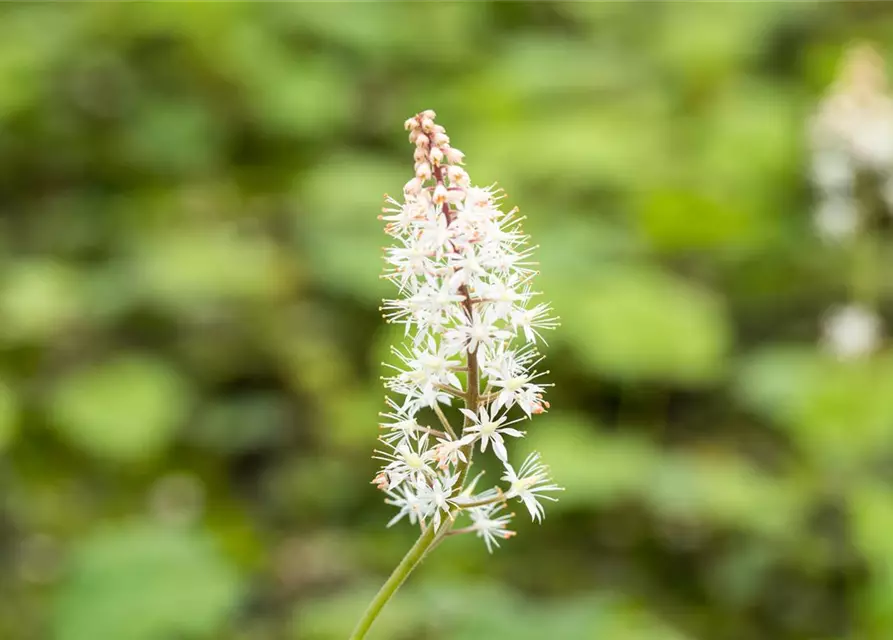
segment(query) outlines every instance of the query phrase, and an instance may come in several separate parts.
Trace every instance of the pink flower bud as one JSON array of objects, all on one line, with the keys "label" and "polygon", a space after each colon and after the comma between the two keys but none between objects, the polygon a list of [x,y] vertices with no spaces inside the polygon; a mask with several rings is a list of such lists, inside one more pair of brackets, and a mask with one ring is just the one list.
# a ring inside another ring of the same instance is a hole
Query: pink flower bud
[{"label": "pink flower bud", "polygon": [[464,160],[465,154],[459,150],[451,147],[447,147],[444,151],[446,157],[448,162],[452,164],[462,164]]},{"label": "pink flower bud", "polygon": [[426,162],[422,162],[417,165],[416,170],[416,175],[420,180],[425,181],[430,180],[432,176],[432,169],[430,164]]},{"label": "pink flower bud", "polygon": [[430,109],[423,111],[418,115],[420,115],[424,118],[427,118],[433,121],[436,117],[436,112],[433,110]]},{"label": "pink flower bud", "polygon": [[406,183],[403,189],[404,193],[408,195],[417,195],[421,192],[422,186],[422,182],[417,176]]},{"label": "pink flower bud", "polygon": [[435,145],[440,147],[448,145],[450,141],[449,137],[444,133],[437,132],[433,136],[433,141]]},{"label": "pink flower bud", "polygon": [[451,185],[465,187],[469,185],[469,177],[466,171],[460,167],[455,165],[453,165],[448,167],[447,172]]},{"label": "pink flower bud", "polygon": [[441,205],[447,201],[448,192],[445,186],[441,183],[437,185],[434,191],[433,198],[434,204]]},{"label": "pink flower bud", "polygon": [[417,135],[413,141],[414,141],[418,148],[427,148],[430,143],[428,136],[418,132]]},{"label": "pink flower bud", "polygon": [[421,127],[423,131],[430,133],[435,125],[432,119],[428,118],[423,118],[421,122]]},{"label": "pink flower bud", "polygon": [[430,154],[431,160],[436,165],[440,165],[444,157],[444,155],[440,148],[435,147],[431,149]]},{"label": "pink flower bud", "polygon": [[417,119],[414,117],[406,120],[404,124],[404,128],[408,131],[418,128],[419,124]]}]

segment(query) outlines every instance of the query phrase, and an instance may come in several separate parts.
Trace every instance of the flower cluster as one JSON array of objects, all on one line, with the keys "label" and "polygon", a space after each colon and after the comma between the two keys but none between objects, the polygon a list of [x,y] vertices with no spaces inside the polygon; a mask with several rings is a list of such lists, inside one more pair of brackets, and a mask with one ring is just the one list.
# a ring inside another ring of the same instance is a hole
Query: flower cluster
[{"label": "flower cluster", "polygon": [[[393,348],[393,374],[384,379],[389,396],[380,439],[384,446],[376,455],[384,464],[373,482],[388,495],[386,502],[398,509],[389,526],[404,518],[423,527],[430,523],[445,535],[459,514],[467,514],[472,524],[451,533],[475,532],[490,548],[514,534],[508,528],[511,514],[500,514],[508,499],[518,498],[537,522],[543,518],[542,500],[554,500],[550,493],[558,490],[536,452],[516,468],[510,461],[506,440],[524,437],[524,432],[513,426],[549,409],[543,395],[547,384],[542,382],[537,344],[542,342],[542,331],[558,326],[547,303],[538,303],[531,283],[536,273],[517,209],[502,211],[500,189],[473,186],[462,165],[464,154],[452,146],[443,127],[434,123],[435,113],[429,109],[405,121],[414,148],[415,176],[405,185],[403,201],[388,198],[381,218],[394,245],[386,249],[386,278],[396,286],[398,297],[384,301],[382,309],[388,323],[404,325],[403,346]],[[490,451],[503,463],[505,485],[475,494],[477,479],[467,482],[472,455]]]},{"label": "flower cluster", "polygon": [[[810,123],[813,171],[811,175],[819,197],[814,216],[815,229],[824,240],[842,243],[855,262],[864,261],[866,253],[871,251],[872,236],[888,214],[893,213],[893,97],[888,90],[884,60],[871,46],[861,44],[847,51],[837,80]],[[823,321],[823,346],[840,359],[864,358],[876,351],[882,339],[883,323],[877,312],[863,301],[842,305],[829,310]],[[868,283],[854,282],[854,289],[875,288],[870,277]],[[863,275],[854,270],[853,278],[860,279]]]},{"label": "flower cluster", "polygon": [[825,239],[834,241],[852,238],[864,224],[865,212],[864,194],[858,193],[864,184],[874,189],[886,209],[893,208],[893,99],[888,90],[884,61],[874,49],[866,44],[849,49],[843,62],[840,75],[811,122],[810,133],[812,152],[812,179],[820,194],[820,201],[815,213],[815,222],[818,233]]}]

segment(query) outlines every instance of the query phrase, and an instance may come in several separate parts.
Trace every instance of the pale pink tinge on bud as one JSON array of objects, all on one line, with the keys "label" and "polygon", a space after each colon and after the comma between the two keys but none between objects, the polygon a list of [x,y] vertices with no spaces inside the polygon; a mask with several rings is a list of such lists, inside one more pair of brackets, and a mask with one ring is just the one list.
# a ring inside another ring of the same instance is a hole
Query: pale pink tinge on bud
[{"label": "pale pink tinge on bud", "polygon": [[389,480],[386,473],[383,471],[377,474],[371,483],[375,485],[377,489],[384,491],[389,488]]},{"label": "pale pink tinge on bud", "polygon": [[417,145],[418,149],[419,148],[427,149],[430,143],[429,136],[418,133],[413,141],[413,139],[409,140]]},{"label": "pale pink tinge on bud", "polygon": [[426,150],[422,148],[417,147],[414,152],[414,161],[417,163],[423,162],[428,159],[428,155]]},{"label": "pale pink tinge on bud", "polygon": [[447,200],[448,192],[445,186],[440,182],[436,187],[433,194],[433,200],[435,204],[440,205],[444,204]]},{"label": "pale pink tinge on bud", "polygon": [[429,133],[431,132],[434,126],[434,122],[431,118],[423,117],[421,121],[421,127],[424,132]]},{"label": "pale pink tinge on bud", "polygon": [[421,192],[422,186],[422,182],[417,176],[406,183],[403,189],[404,193],[408,195],[417,195]]},{"label": "pale pink tinge on bud", "polygon": [[412,130],[418,127],[419,125],[418,121],[416,117],[408,118],[404,123],[404,128],[408,131]]},{"label": "pale pink tinge on bud", "polygon": [[438,132],[433,135],[433,141],[435,145],[441,147],[449,145],[450,139],[445,133]]},{"label": "pale pink tinge on bud", "polygon": [[430,157],[432,161],[437,165],[441,164],[444,157],[444,155],[440,148],[435,147],[430,150]]},{"label": "pale pink tinge on bud", "polygon": [[464,160],[465,154],[459,150],[455,148],[451,147],[447,147],[444,151],[446,157],[448,162],[452,164],[462,164]]},{"label": "pale pink tinge on bud", "polygon": [[434,110],[428,109],[423,111],[418,115],[420,115],[424,118],[427,118],[433,121],[436,117],[436,113]]},{"label": "pale pink tinge on bud", "polygon": [[432,169],[430,164],[426,162],[422,162],[417,165],[416,171],[416,177],[423,181],[423,182],[431,179],[432,175]]},{"label": "pale pink tinge on bud", "polygon": [[459,166],[452,165],[447,168],[447,174],[452,186],[466,187],[469,186],[469,176],[467,172]]}]

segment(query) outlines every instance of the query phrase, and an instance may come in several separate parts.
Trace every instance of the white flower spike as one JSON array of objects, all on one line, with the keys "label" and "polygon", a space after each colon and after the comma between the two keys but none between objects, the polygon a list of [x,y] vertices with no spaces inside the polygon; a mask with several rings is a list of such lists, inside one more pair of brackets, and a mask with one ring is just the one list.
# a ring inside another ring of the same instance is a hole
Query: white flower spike
[{"label": "white flower spike", "polygon": [[[538,456],[521,465],[519,477],[512,466],[506,439],[522,439],[526,432],[513,426],[545,411],[550,405],[542,398],[548,385],[541,378],[547,373],[533,370],[543,360],[537,350],[544,332],[559,326],[550,306],[532,286],[537,269],[517,209],[506,211],[499,206],[504,194],[494,186],[476,187],[462,164],[465,155],[452,146],[444,128],[435,122],[436,114],[428,109],[405,121],[414,147],[414,176],[405,186],[402,200],[387,198],[381,219],[393,243],[385,251],[385,278],[394,283],[398,296],[383,301],[382,312],[389,323],[403,326],[404,344],[392,347],[391,375],[385,379],[388,409],[382,416],[382,450],[376,456],[385,463],[373,483],[389,493],[388,503],[399,509],[393,523],[403,518],[444,529],[465,511],[473,523],[468,530],[479,533],[491,552],[497,537],[505,540],[509,515],[494,516],[504,496],[521,499],[538,521],[544,512],[537,498],[556,487],[545,479]],[[495,487],[474,495],[466,482],[474,453],[496,456],[504,466],[508,487]],[[445,412],[453,414],[455,428]]]},{"label": "white flower spike", "polygon": [[[543,517],[542,499],[555,500],[545,493],[557,490],[537,456],[529,457],[516,474],[506,438],[523,439],[525,431],[510,426],[546,412],[550,405],[542,398],[549,385],[541,379],[549,372],[534,370],[542,359],[538,351],[544,332],[559,326],[549,306],[533,287],[537,267],[517,209],[506,211],[499,205],[505,194],[493,186],[477,187],[462,164],[465,155],[453,147],[443,127],[435,123],[436,113],[427,109],[404,122],[414,148],[414,176],[405,184],[402,201],[388,197],[380,218],[393,242],[385,250],[385,278],[395,284],[396,296],[383,301],[382,311],[388,324],[402,325],[402,345],[392,347],[391,374],[384,379],[388,409],[382,416],[382,449],[375,456],[384,463],[372,483],[387,493],[386,503],[398,509],[389,526],[404,519],[423,528],[420,538],[382,588],[352,637],[362,639],[378,612],[419,560],[447,535],[475,533],[490,551],[515,534],[508,527],[513,514],[501,513],[506,499],[519,498],[538,522]],[[506,469],[501,479],[509,484],[476,491],[480,474],[470,481],[474,456],[493,455]],[[467,527],[453,528],[462,517],[471,520]]]}]

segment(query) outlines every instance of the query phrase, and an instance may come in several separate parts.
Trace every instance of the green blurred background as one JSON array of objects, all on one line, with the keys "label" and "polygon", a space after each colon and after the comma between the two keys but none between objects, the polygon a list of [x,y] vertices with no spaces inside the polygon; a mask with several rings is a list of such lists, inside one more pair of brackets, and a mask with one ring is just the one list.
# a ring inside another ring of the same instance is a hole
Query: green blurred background
[{"label": "green blurred background", "polygon": [[[186,3],[4,4],[0,9],[0,635],[3,640],[324,640],[345,638],[369,597],[415,538],[412,527],[383,528],[391,514],[369,482],[382,397],[380,363],[393,339],[376,310],[389,289],[380,279],[381,193],[397,193],[413,171],[402,122],[420,109],[435,108],[479,185],[498,181],[527,216],[543,271],[540,284],[564,321],[547,350],[553,411],[537,420],[524,446],[540,448],[567,491],[540,528],[520,519],[519,535],[490,558],[477,539],[450,539],[411,578],[371,634],[378,639],[858,640],[893,639],[893,353],[841,364],[817,347],[822,315],[853,287],[852,255],[819,242],[812,230],[806,125],[846,46],[861,38],[883,45],[893,36],[893,7],[884,3],[698,4],[443,2],[435,3]],[[881,310],[893,318],[893,276],[880,291]]]}]

